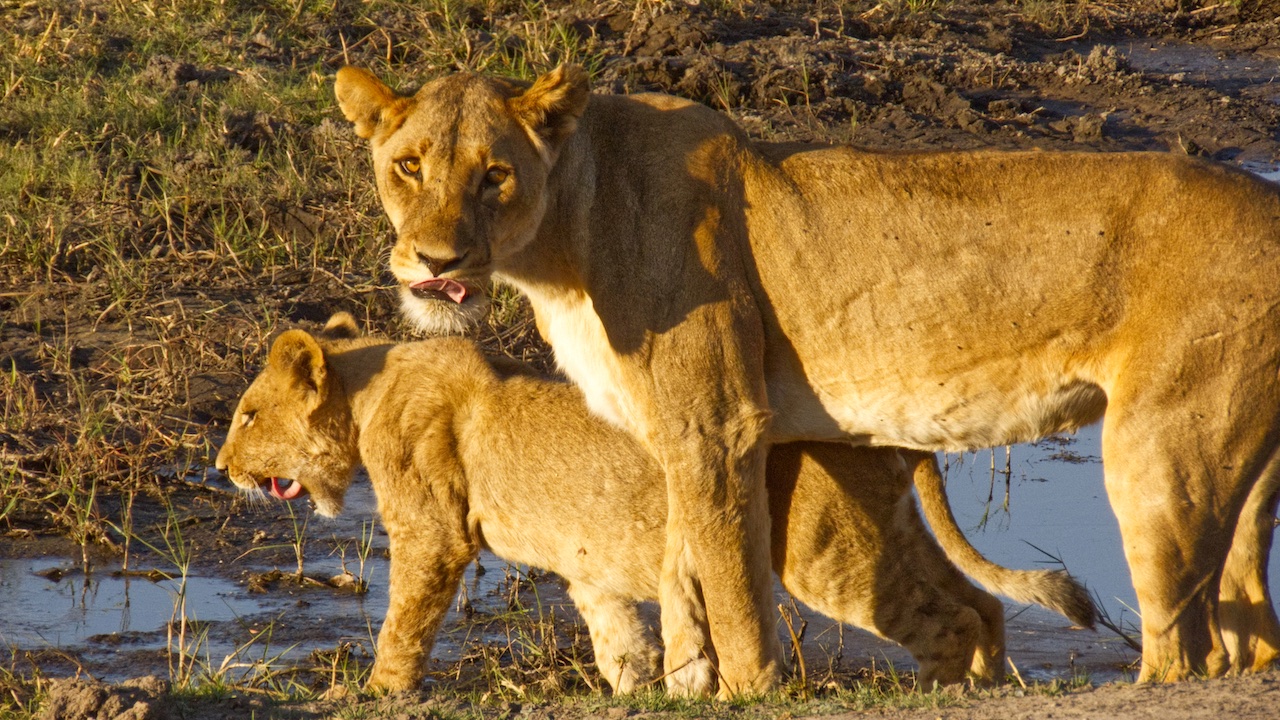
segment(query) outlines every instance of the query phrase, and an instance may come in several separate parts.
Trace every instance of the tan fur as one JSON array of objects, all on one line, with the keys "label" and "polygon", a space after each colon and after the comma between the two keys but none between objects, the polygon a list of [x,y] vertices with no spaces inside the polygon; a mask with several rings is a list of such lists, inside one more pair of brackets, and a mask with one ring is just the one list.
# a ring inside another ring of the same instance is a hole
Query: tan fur
[{"label": "tan fur", "polygon": [[[628,435],[590,416],[577,389],[537,378],[508,363],[492,369],[469,342],[445,338],[397,346],[377,340],[317,340],[301,331],[288,331],[274,343],[268,365],[244,394],[217,462],[241,487],[256,488],[258,479],[294,471],[317,500],[339,505],[356,463],[367,467],[391,544],[391,601],[369,687],[401,690],[416,685],[436,631],[468,562],[485,546],[509,560],[552,570],[567,579],[571,596],[589,626],[599,669],[614,689],[623,693],[657,677],[658,649],[637,617],[636,602],[656,597],[664,551],[662,471]],[[772,562],[788,591],[817,611],[903,643],[919,662],[922,684],[996,680],[1004,658],[1002,603],[964,579],[924,529],[909,493],[911,475],[896,451],[820,443],[780,445],[771,451],[767,470],[772,524]],[[678,690],[711,689],[715,672],[704,657],[667,680]],[[344,314],[331,321],[325,336],[352,338],[353,321]],[[308,396],[315,391],[332,399],[317,411]],[[696,622],[679,636],[705,635],[705,622]],[[315,454],[316,438],[334,438],[335,445]],[[323,369],[318,388],[308,385],[314,366]],[[932,457],[913,457],[913,462],[937,469]],[[257,410],[252,423],[240,419]],[[1020,573],[1024,583],[1038,574]]]},{"label": "tan fur", "polygon": [[[340,106],[370,143],[380,196],[398,235],[390,266],[404,287],[440,276],[479,286],[493,275],[526,293],[563,369],[585,393],[590,408],[636,435],[664,466],[670,510],[662,599],[665,614],[688,611],[678,589],[697,582],[705,596],[710,638],[729,692],[765,688],[776,679],[778,649],[770,623],[763,464],[764,444],[799,439],[952,450],[1020,442],[1103,419],[1104,474],[1143,615],[1143,680],[1222,674],[1230,666],[1217,615],[1223,569],[1232,588],[1250,587],[1259,555],[1227,564],[1233,536],[1263,550],[1263,536],[1235,528],[1254,485],[1280,472],[1280,334],[1280,192],[1269,184],[1219,165],[1169,154],[997,153],[877,154],[845,148],[753,143],[724,114],[664,95],[589,96],[583,71],[563,66],[530,85],[462,73],[433,80],[411,97],[397,96],[368,72],[343,68],[336,85]],[[405,310],[429,330],[467,310],[405,291]],[[1261,619],[1234,629],[1276,646],[1274,608],[1262,597]],[[499,188],[480,180],[491,166],[511,171]],[[422,164],[413,178],[398,172],[396,162],[409,156]]]},{"label": "tan fur", "polygon": [[932,454],[903,451],[905,458],[915,462],[914,480],[924,514],[949,558],[964,572],[984,587],[1018,602],[1038,604],[1061,613],[1079,626],[1091,628],[1095,626],[1097,610],[1087,590],[1064,570],[1046,571],[1017,571],[992,563],[972,546],[959,528],[946,498],[943,479]]}]

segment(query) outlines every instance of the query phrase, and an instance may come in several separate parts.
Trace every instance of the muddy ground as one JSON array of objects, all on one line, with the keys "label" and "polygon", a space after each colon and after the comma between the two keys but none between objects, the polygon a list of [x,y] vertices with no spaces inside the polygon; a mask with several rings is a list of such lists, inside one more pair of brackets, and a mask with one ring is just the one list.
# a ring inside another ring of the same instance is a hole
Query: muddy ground
[{"label": "muddy ground", "polygon": [[[849,143],[872,149],[1020,148],[1159,151],[1200,155],[1261,172],[1280,169],[1280,5],[1272,1],[1043,2],[570,3],[549,12],[594,51],[596,88],[603,92],[663,91],[689,97],[729,113],[757,138]],[[404,338],[385,270],[322,261],[285,267],[247,267],[218,247],[156,247],[147,256],[133,302],[121,304],[107,278],[68,241],[44,271],[32,272],[11,254],[0,263],[0,366],[11,376],[5,387],[6,424],[0,433],[6,496],[23,500],[0,516],[0,556],[21,557],[55,554],[103,565],[118,563],[123,550],[119,527],[128,508],[137,527],[162,527],[173,511],[181,518],[196,570],[249,585],[255,576],[236,562],[247,546],[288,543],[279,511],[249,508],[206,470],[238,393],[259,363],[269,335],[292,325],[312,326],[337,309],[353,310],[374,329]],[[573,702],[524,702],[492,696],[470,701],[423,696],[282,703],[264,691],[169,696],[165,681],[150,679],[112,688],[46,678],[77,674],[78,660],[24,647],[8,665],[17,678],[45,677],[35,685],[14,681],[13,697],[21,705],[42,697],[48,717],[159,716],[203,717],[369,715],[401,717],[447,714],[626,717],[673,710]],[[891,717],[1208,717],[1271,718],[1280,706],[1280,675],[1154,687],[1119,686],[1045,693],[1012,688],[938,701],[942,707],[868,710]],[[226,112],[225,142],[250,150],[286,132],[305,136],[315,152],[364,161],[363,150],[331,106],[326,119],[308,127],[285,126],[267,114]],[[355,218],[359,230],[385,242],[386,229],[370,191],[333,195],[263,214],[273,231],[305,238],[337,218]],[[488,348],[549,366],[547,350],[532,337],[528,315],[513,298],[479,335]],[[239,71],[180,57],[147,62],[148,83],[190,95]],[[479,46],[520,22],[520,6],[475,5],[457,21]],[[61,490],[52,483],[77,448],[91,454],[94,489]],[[296,63],[301,50],[257,37],[245,51],[252,62]],[[113,430],[94,435],[70,412],[83,397],[107,399],[94,406]],[[697,707],[696,713],[777,714],[779,707]],[[256,555],[255,564],[290,567],[289,549]],[[332,74],[346,51],[335,39],[321,66]],[[794,709],[803,714],[846,711],[818,700]],[[22,402],[43,406],[40,416],[16,423]],[[351,61],[382,55],[372,39]],[[317,675],[299,685],[323,691],[326,681]],[[412,56],[393,60],[413,69]]]}]

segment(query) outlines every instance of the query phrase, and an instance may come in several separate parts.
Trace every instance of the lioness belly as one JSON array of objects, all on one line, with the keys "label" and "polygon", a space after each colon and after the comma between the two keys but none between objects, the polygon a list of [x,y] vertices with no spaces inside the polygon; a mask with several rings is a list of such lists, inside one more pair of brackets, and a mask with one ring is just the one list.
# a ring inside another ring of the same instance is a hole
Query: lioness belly
[{"label": "lioness belly", "polygon": [[771,442],[787,442],[798,438],[845,439],[869,445],[910,447],[915,449],[956,451],[1033,440],[1056,432],[1073,431],[1100,418],[1106,406],[1106,395],[1098,385],[1079,379],[1059,377],[1002,392],[985,386],[965,395],[962,387],[949,392],[944,385],[903,387],[899,378],[886,378],[878,389],[866,390],[835,382],[816,389],[813,398],[794,399],[783,393],[770,395],[775,417]]}]

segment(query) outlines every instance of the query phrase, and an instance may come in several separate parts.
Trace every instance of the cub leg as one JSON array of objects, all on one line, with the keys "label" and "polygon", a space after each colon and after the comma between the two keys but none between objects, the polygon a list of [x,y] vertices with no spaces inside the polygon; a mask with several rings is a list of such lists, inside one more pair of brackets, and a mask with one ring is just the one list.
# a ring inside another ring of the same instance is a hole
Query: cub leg
[{"label": "cub leg", "polygon": [[1240,516],[1222,577],[1219,598],[1219,617],[1224,641],[1234,672],[1262,671],[1270,667],[1280,655],[1280,627],[1269,590],[1267,569],[1274,535],[1277,505],[1280,500],[1280,464],[1274,457],[1262,479],[1253,488]]},{"label": "cub leg", "polygon": [[414,689],[424,676],[424,666],[437,632],[457,591],[467,565],[477,554],[471,546],[449,544],[442,536],[395,529],[387,522],[391,556],[388,610],[378,637],[376,661],[364,689],[394,691]]},{"label": "cub leg", "polygon": [[[969,677],[979,684],[996,684],[1003,676],[1006,652],[1004,616],[1004,604],[992,594],[974,585],[950,560],[943,549],[924,526],[915,502],[908,493],[903,499],[899,510],[900,546],[913,549],[917,564],[915,576],[933,578],[930,586],[941,591],[956,603],[973,611],[978,617],[978,632],[968,671]],[[927,462],[931,465],[936,464],[936,459],[929,455]]]},{"label": "cub leg", "polygon": [[913,499],[907,492],[892,507],[884,549],[875,555],[874,569],[876,604],[875,627],[887,637],[903,644],[920,664],[920,687],[927,689],[936,684],[955,684],[970,676],[977,684],[994,684],[1000,679],[1005,650],[1003,605],[998,599],[973,585],[954,567],[924,527]]},{"label": "cub leg", "polygon": [[635,601],[586,584],[569,583],[568,593],[588,626],[598,669],[616,694],[629,693],[658,677],[660,651],[642,622]]}]

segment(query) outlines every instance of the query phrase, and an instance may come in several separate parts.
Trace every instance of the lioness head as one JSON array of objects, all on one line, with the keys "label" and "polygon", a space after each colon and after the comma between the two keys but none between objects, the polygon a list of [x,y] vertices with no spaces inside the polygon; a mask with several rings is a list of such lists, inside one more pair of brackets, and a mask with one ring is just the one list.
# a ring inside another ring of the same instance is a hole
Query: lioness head
[{"label": "lioness head", "polygon": [[[279,336],[270,349],[267,365],[242,396],[235,411],[226,440],[217,455],[216,467],[241,489],[260,494],[264,488],[273,496],[289,500],[309,493],[320,515],[335,517],[343,508],[343,499],[359,457],[349,405],[338,380],[328,366],[318,340],[303,330],[289,330]],[[344,312],[332,317],[324,333],[330,337],[352,337],[356,332],[354,320]]]},{"label": "lioness head", "polygon": [[400,285],[405,315],[426,332],[458,332],[481,318],[487,306],[489,277],[495,265],[518,252],[532,239],[546,209],[545,185],[565,140],[572,136],[590,95],[585,71],[568,64],[538,78],[532,85],[466,73],[436,79],[410,96],[399,95],[366,70],[346,66],[337,73],[335,90],[340,108],[359,136],[369,139],[378,191],[398,238],[389,264]]}]

